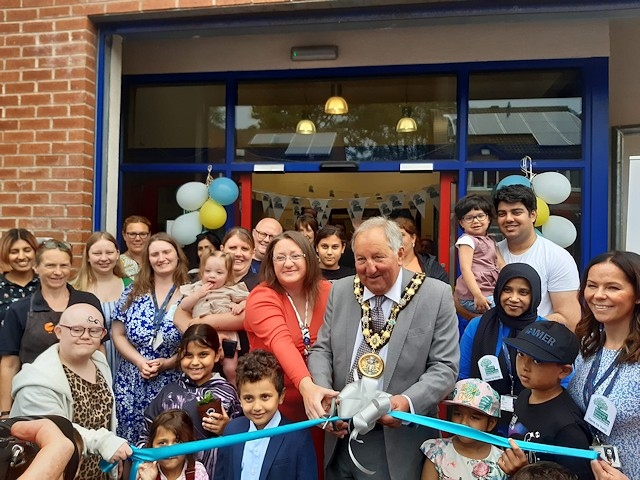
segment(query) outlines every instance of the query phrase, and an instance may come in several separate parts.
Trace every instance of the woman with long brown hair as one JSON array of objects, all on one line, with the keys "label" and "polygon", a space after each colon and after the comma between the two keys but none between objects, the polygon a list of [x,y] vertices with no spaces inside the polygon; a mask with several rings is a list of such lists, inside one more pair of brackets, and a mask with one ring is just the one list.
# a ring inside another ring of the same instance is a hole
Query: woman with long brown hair
[{"label": "woman with long brown hair", "polygon": [[173,316],[181,297],[179,287],[187,282],[188,261],[182,250],[172,237],[163,232],[151,236],[145,250],[141,268],[134,283],[125,289],[113,313],[112,338],[122,357],[114,383],[114,393],[116,398],[118,422],[118,435],[135,442],[144,424],[144,410],[163,387],[178,378],[179,374],[176,370],[176,353],[181,335],[173,323]]}]

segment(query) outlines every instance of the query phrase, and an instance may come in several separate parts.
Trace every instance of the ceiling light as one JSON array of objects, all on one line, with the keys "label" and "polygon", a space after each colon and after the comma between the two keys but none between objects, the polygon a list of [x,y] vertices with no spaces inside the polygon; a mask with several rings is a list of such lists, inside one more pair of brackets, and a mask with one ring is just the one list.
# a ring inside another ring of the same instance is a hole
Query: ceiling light
[{"label": "ceiling light", "polygon": [[332,96],[326,101],[325,106],[325,113],[335,115],[343,115],[348,113],[348,105],[345,99],[341,95],[341,85],[332,84]]},{"label": "ceiling light", "polygon": [[303,119],[298,122],[296,129],[296,133],[305,135],[314,134],[316,133],[316,126],[311,120],[307,119]]}]

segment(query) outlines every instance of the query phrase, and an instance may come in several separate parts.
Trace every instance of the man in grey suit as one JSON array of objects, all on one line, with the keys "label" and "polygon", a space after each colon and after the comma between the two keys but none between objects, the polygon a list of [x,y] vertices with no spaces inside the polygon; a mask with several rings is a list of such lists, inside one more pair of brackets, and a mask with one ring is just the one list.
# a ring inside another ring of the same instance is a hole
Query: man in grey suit
[{"label": "man in grey suit", "polygon": [[[325,318],[308,360],[308,366],[317,390],[312,394],[302,390],[308,415],[315,416],[325,406],[327,389],[341,390],[354,377],[377,382],[377,388],[391,394],[391,409],[425,415],[434,415],[439,401],[452,391],[457,377],[459,360],[458,328],[451,289],[444,283],[404,269],[401,231],[395,222],[377,216],[366,221],[354,232],[353,245],[357,275],[339,280],[334,283],[327,306]],[[348,453],[348,437],[345,422],[337,422],[332,436],[328,436],[325,451],[326,479],[416,479],[420,477],[424,457],[419,448],[425,439],[434,437],[437,433],[427,428],[406,425],[385,414],[373,430],[362,437],[363,443],[351,442],[355,457],[366,468],[377,473],[369,477],[355,466]]]}]

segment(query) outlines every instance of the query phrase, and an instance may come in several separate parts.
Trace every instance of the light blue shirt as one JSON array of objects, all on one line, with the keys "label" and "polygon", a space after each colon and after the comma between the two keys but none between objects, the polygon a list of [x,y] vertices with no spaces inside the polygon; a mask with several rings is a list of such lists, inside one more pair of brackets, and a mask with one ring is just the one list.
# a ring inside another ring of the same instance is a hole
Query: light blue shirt
[{"label": "light blue shirt", "polygon": [[[270,439],[270,437],[254,440],[245,443],[242,459],[241,468],[241,480],[255,480],[259,479],[262,467]],[[266,429],[278,427],[282,417],[278,410],[264,428]],[[254,423],[250,420],[250,426],[248,432],[256,431],[257,429]]]}]

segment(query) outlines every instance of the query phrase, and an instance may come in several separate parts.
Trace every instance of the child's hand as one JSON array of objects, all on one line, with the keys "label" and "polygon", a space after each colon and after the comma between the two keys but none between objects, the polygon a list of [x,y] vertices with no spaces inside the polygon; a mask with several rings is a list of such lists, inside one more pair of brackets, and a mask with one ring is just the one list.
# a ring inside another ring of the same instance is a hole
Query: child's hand
[{"label": "child's hand", "polygon": [[242,302],[236,304],[232,304],[231,309],[231,313],[235,315],[238,315],[242,313],[245,309],[246,305],[246,301],[242,301]]},{"label": "child's hand", "polygon": [[145,462],[139,465],[136,476],[136,480],[155,480],[158,475],[158,471],[157,462]]},{"label": "child's hand", "polygon": [[498,461],[498,465],[503,472],[510,476],[514,474],[523,467],[527,465],[528,461],[527,457],[513,439],[508,440],[512,448],[505,450]]},{"label": "child's hand", "polygon": [[218,413],[213,413],[207,416],[203,417],[202,422],[202,426],[204,430],[208,431],[217,435],[222,435],[226,426],[230,421],[230,419],[223,405],[222,407],[222,414]]},{"label": "child's hand", "polygon": [[478,313],[484,313],[489,310],[490,306],[485,296],[479,295],[481,296],[474,296],[474,304],[475,308]]}]

